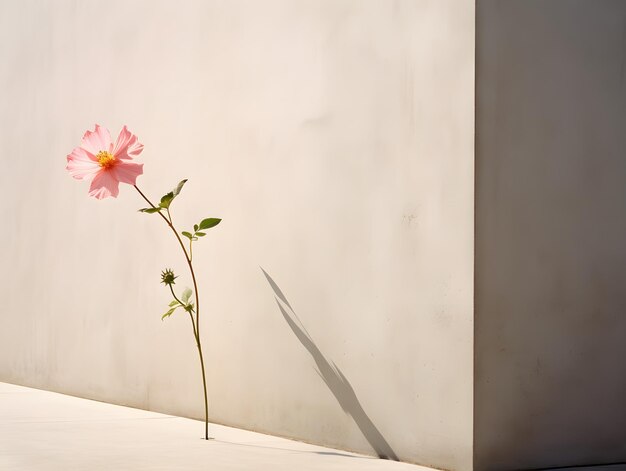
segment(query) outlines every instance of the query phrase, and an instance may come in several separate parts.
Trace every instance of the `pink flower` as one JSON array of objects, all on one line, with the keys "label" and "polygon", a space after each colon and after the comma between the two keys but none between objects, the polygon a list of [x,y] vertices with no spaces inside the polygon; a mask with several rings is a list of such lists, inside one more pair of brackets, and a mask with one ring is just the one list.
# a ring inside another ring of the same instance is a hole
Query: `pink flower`
[{"label": "pink flower", "polygon": [[108,130],[96,124],[94,132],[88,131],[84,134],[81,145],[73,150],[67,157],[67,164],[66,168],[74,179],[91,181],[89,195],[101,199],[111,196],[116,198],[119,193],[119,182],[135,185],[136,178],[143,173],[143,164],[132,162],[133,158],[139,155],[143,149],[143,145],[138,142],[137,138],[124,125],[114,145]]}]

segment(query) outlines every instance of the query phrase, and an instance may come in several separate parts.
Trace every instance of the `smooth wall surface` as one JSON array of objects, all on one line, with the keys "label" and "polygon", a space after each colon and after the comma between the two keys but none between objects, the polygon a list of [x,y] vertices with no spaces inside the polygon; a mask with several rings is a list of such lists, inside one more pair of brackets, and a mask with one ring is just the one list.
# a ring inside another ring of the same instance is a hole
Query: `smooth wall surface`
[{"label": "smooth wall surface", "polygon": [[626,424],[624,359],[626,354],[626,148],[626,1],[490,1],[480,0],[477,5],[476,299],[475,469],[521,469],[626,461]]},{"label": "smooth wall surface", "polygon": [[179,315],[160,322],[171,298],[159,281],[160,270],[172,266],[180,275],[177,287],[190,283],[176,243],[157,216],[136,213],[144,205],[132,187],[122,187],[119,198],[99,201],[87,197],[88,184],[72,180],[65,170],[65,157],[96,122],[117,133],[124,123],[144,142],[142,190],[156,199],[185,177],[191,179],[172,207],[174,222],[183,230],[206,216],[225,220],[194,248],[204,313],[202,323],[213,421],[372,454],[370,444],[315,371],[318,366],[282,316],[260,266],[273,277],[322,354],[341,369],[366,415],[400,459],[450,469],[471,467],[472,389],[474,3],[454,0],[390,1],[5,1],[0,1],[0,137],[3,201],[0,207],[0,282],[3,304],[0,314],[0,380],[199,419],[203,414],[199,366],[188,319]]}]

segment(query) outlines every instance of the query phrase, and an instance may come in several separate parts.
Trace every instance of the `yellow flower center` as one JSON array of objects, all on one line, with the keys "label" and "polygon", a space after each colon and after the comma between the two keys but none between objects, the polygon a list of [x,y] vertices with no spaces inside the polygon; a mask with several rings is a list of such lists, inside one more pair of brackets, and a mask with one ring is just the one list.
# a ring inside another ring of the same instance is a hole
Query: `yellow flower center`
[{"label": "yellow flower center", "polygon": [[100,166],[106,169],[110,168],[111,167],[115,164],[116,160],[114,156],[114,155],[109,152],[105,151],[100,151],[96,156],[96,158]]}]

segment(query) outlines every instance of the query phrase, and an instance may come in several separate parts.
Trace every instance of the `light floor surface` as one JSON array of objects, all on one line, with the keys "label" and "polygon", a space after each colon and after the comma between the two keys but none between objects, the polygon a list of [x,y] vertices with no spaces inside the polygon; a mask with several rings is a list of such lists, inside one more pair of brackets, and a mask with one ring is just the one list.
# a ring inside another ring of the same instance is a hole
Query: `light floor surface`
[{"label": "light floor surface", "polygon": [[162,470],[173,471],[199,470],[226,471],[234,470],[277,471],[339,470],[346,471],[426,471],[430,468],[389,461],[214,424],[210,425],[211,436],[216,438],[208,442],[202,439],[203,423],[199,421],[88,400],[0,382],[0,471],[83,471]]},{"label": "light floor surface", "polygon": [[[384,460],[267,435],[214,424],[210,424],[211,436],[216,438],[208,442],[201,439],[204,424],[199,421],[109,404],[0,382],[0,471],[142,471],[149,470],[178,471],[206,470],[217,471],[249,470],[254,471],[434,471],[430,468]],[[626,471],[626,465],[561,468],[558,471]]]}]

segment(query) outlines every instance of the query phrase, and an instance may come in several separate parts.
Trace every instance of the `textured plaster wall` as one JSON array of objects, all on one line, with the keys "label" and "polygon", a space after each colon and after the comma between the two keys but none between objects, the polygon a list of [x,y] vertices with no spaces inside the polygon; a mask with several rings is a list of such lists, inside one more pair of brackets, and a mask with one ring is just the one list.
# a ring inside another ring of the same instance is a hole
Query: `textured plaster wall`
[{"label": "textured plaster wall", "polygon": [[472,389],[474,5],[456,0],[388,1],[4,1],[0,1],[0,147],[2,202],[0,209],[0,293],[0,380],[199,419],[203,414],[199,368],[188,319],[179,315],[159,321],[170,299],[158,279],[165,266],[187,275],[175,241],[157,217],[135,212],[144,204],[130,186],[122,188],[118,199],[98,201],[87,197],[87,185],[72,180],[64,170],[65,158],[88,127],[98,122],[117,132],[126,123],[144,142],[145,175],[138,180],[145,193],[157,198],[185,176],[191,179],[173,206],[174,222],[184,229],[208,215],[225,219],[194,250],[205,314],[202,321],[213,421],[370,453],[370,444],[315,371],[316,364],[282,316],[260,265],[273,277],[323,355],[342,369],[368,418],[401,459],[453,470],[471,467]]},{"label": "textured plaster wall", "polygon": [[475,469],[517,469],[626,461],[626,378],[623,361],[626,356],[626,134],[626,1],[492,1],[480,0],[477,5],[476,302]]}]

